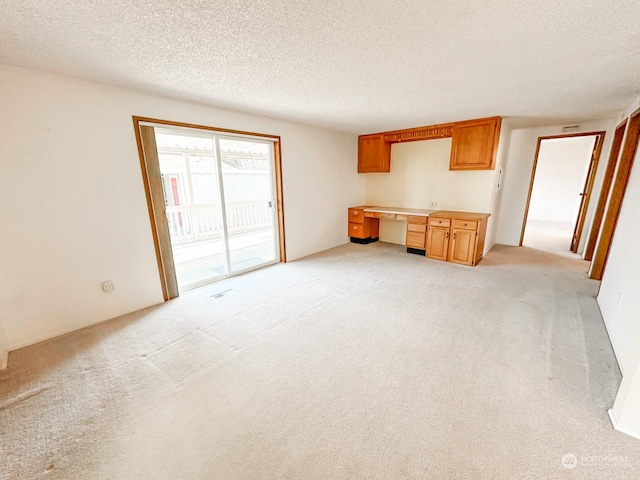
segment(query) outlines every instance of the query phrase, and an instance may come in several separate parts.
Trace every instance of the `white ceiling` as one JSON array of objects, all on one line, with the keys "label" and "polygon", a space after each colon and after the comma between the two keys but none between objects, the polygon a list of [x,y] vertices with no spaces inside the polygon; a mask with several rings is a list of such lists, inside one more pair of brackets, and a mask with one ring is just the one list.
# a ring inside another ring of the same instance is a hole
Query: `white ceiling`
[{"label": "white ceiling", "polygon": [[493,115],[514,117],[513,123],[520,126],[572,122],[611,116],[628,105],[640,92],[640,4],[639,0],[495,1],[343,0],[290,1],[278,0],[128,0],[0,0],[0,63],[35,68],[116,85],[160,93],[216,105],[360,133],[388,130]]}]

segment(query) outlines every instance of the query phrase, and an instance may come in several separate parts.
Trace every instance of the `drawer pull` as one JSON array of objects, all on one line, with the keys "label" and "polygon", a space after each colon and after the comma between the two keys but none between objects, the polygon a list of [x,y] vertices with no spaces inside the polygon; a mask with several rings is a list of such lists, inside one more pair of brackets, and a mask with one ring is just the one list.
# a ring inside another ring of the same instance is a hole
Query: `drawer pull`
[{"label": "drawer pull", "polygon": [[357,227],[355,226],[352,227],[353,230],[357,230]]},{"label": "drawer pull", "polygon": [[360,213],[356,210],[354,210],[353,213],[354,215],[358,215]]},{"label": "drawer pull", "polygon": [[465,223],[464,222],[464,226],[467,226],[469,224]]}]

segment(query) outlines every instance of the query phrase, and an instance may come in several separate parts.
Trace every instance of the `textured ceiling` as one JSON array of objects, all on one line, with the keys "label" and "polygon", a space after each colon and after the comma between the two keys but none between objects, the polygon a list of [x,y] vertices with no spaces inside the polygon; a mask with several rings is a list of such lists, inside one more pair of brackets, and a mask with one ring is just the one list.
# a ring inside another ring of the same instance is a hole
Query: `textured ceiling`
[{"label": "textured ceiling", "polygon": [[0,0],[0,63],[35,68],[68,75],[358,133],[378,131],[493,115],[511,116],[517,125],[558,123],[610,116],[628,105],[640,91],[640,8],[639,0],[495,1],[344,0],[304,1],[264,0],[253,1],[177,0]]}]

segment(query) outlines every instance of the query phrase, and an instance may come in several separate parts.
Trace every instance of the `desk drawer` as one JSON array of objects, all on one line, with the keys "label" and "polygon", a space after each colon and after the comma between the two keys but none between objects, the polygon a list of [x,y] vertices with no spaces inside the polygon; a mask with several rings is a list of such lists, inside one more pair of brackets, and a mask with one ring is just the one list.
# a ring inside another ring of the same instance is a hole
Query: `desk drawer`
[{"label": "desk drawer", "polygon": [[406,218],[408,223],[419,224],[426,224],[427,222],[427,217],[425,216],[420,216],[410,215]]},{"label": "desk drawer", "polygon": [[348,230],[348,236],[355,238],[364,239],[369,237],[369,233],[366,228],[364,224],[353,223],[349,223]]},{"label": "desk drawer", "polygon": [[407,226],[407,231],[409,232],[413,232],[425,234],[426,232],[426,228],[427,228],[426,224],[418,224],[408,223]]},{"label": "desk drawer", "polygon": [[368,218],[386,219],[389,220],[396,220],[396,214],[391,213],[371,212],[365,212],[365,216]]},{"label": "desk drawer", "polygon": [[360,224],[364,223],[364,211],[361,209],[353,208],[349,208],[348,211],[348,221],[351,223],[360,223]]},{"label": "desk drawer", "polygon": [[406,241],[406,246],[414,248],[425,249],[426,237],[425,233],[407,232]]},{"label": "desk drawer", "polygon": [[431,226],[450,227],[451,224],[451,220],[447,218],[439,218],[429,217],[428,224]]},{"label": "desk drawer", "polygon": [[477,229],[478,222],[473,220],[465,220],[453,219],[452,224],[453,228],[475,230]]}]

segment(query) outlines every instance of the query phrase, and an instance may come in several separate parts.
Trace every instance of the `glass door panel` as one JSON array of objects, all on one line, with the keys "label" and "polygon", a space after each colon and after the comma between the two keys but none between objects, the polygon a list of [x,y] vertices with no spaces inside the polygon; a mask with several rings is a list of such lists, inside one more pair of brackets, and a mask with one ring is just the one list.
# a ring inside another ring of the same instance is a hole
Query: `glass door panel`
[{"label": "glass door panel", "polygon": [[227,276],[226,246],[222,218],[218,180],[217,163],[215,159],[213,137],[209,134],[202,134],[185,130],[156,128],[156,142],[165,197],[166,210],[179,289],[184,290]]},{"label": "glass door panel", "polygon": [[234,273],[273,263],[279,260],[275,208],[275,190],[273,164],[273,143],[243,138],[217,137],[223,184],[224,200],[224,208],[228,233],[228,241],[230,270]]}]

